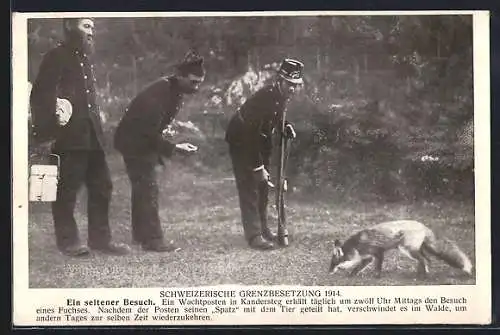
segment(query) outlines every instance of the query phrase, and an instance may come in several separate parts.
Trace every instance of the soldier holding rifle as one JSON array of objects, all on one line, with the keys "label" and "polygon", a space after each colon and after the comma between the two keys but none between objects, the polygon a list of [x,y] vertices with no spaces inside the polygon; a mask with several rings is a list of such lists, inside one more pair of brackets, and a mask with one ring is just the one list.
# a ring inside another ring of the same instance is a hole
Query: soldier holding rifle
[{"label": "soldier holding rifle", "polygon": [[[272,133],[284,120],[284,113],[288,102],[295,92],[298,86],[303,83],[302,73],[304,64],[294,59],[284,59],[278,71],[276,80],[258,91],[243,104],[232,117],[226,131],[226,140],[229,145],[229,150],[238,191],[241,214],[245,237],[251,248],[266,250],[274,248],[277,236],[270,229],[267,222],[268,193],[270,185],[269,176],[269,166],[272,149]],[[285,121],[283,135],[290,139],[295,138],[296,134],[291,124]]]}]

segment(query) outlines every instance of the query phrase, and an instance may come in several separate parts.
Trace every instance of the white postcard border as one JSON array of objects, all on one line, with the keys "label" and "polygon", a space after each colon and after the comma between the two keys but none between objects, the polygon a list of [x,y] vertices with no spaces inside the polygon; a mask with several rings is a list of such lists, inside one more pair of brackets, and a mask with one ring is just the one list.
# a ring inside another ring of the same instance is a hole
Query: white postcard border
[{"label": "white postcard border", "polygon": [[[260,315],[258,321],[244,316],[222,316],[215,321],[204,324],[405,324],[423,323],[438,324],[486,324],[491,322],[491,298],[490,193],[490,92],[489,11],[389,11],[317,12],[186,12],[170,13],[148,12],[118,13],[14,13],[12,24],[13,104],[12,147],[13,223],[13,325],[40,325],[32,321],[36,308],[51,301],[56,305],[64,305],[68,298],[83,299],[90,297],[113,299],[119,297],[132,296],[138,299],[152,297],[157,298],[162,288],[132,289],[29,289],[28,252],[28,168],[27,149],[28,145],[27,112],[28,91],[27,78],[27,19],[37,17],[79,16],[107,17],[194,16],[311,15],[413,15],[472,14],[474,30],[474,115],[475,133],[474,139],[475,159],[476,205],[475,209],[476,285],[453,286],[447,285],[438,286],[352,287],[335,287],[346,295],[352,294],[357,297],[395,295],[422,297],[427,296],[465,296],[469,301],[470,310],[462,313],[439,313],[427,314],[421,318],[411,313],[400,313],[386,314],[382,313],[346,314],[340,317],[325,313],[309,314],[301,319],[272,314]],[[213,289],[269,289],[270,287],[217,286]],[[180,321],[172,323],[146,323],[161,325],[178,325],[194,323]],[[307,287],[307,289],[317,289],[324,290],[331,287]],[[273,285],[272,289],[283,288]],[[69,321],[66,325],[76,325]],[[103,323],[108,326],[114,323]]]}]

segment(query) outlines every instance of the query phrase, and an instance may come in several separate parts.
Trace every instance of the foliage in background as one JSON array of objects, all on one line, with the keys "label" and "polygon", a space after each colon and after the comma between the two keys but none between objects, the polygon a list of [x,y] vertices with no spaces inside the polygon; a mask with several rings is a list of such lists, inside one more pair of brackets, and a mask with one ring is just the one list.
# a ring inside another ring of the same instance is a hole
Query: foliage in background
[{"label": "foliage in background", "polygon": [[[285,57],[296,57],[305,63],[305,86],[289,108],[290,120],[295,123],[299,136],[293,145],[288,173],[296,190],[312,188],[317,191],[332,191],[339,196],[367,196],[375,194],[386,199],[412,198],[436,194],[470,197],[473,191],[473,139],[472,21],[470,16],[335,16],[271,17],[138,18],[96,18],[97,52],[97,68],[100,101],[107,116],[107,132],[112,134],[125,106],[138,91],[161,75],[168,75],[174,65],[189,48],[195,48],[206,57],[207,79],[200,93],[188,98],[176,126],[182,128],[183,122],[190,121],[186,134],[192,134],[205,153],[200,152],[200,164],[209,168],[228,169],[227,151],[223,138],[225,124],[234,111],[248,96],[270,80],[278,62]],[[29,81],[33,80],[44,52],[56,44],[61,35],[61,21],[56,19],[30,19],[29,24]]]}]

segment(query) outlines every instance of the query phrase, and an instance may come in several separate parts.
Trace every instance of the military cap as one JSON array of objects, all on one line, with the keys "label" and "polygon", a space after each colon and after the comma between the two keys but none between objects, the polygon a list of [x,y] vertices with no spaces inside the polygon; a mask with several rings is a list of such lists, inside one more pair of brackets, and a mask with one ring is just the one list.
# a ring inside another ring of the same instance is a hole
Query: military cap
[{"label": "military cap", "polygon": [[203,76],[205,74],[205,70],[203,65],[204,59],[196,52],[190,49],[186,54],[182,61],[177,65],[178,70],[182,73],[186,75],[191,74],[199,76]]},{"label": "military cap", "polygon": [[303,84],[303,73],[304,64],[298,60],[292,59],[288,59],[284,59],[278,71],[278,75],[282,78],[292,83],[297,84]]}]

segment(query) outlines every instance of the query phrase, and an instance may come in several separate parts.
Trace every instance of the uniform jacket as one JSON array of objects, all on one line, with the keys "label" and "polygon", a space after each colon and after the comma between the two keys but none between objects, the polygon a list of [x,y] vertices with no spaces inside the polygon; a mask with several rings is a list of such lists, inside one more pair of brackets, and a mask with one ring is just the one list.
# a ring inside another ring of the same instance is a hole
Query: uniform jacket
[{"label": "uniform jacket", "polygon": [[249,162],[256,168],[262,166],[272,150],[272,134],[280,119],[286,106],[285,100],[279,91],[278,87],[274,85],[267,85],[258,91],[245,102],[236,112],[231,119],[226,130],[226,140],[233,148],[237,148],[248,154]]},{"label": "uniform jacket", "polygon": [[[64,42],[48,52],[42,60],[37,77],[33,84],[30,97],[30,105],[32,116],[33,139],[37,142],[43,142],[55,140],[54,146],[56,150],[89,150],[103,147],[104,141],[101,120],[99,115],[100,109],[96,102],[95,78],[92,64],[86,54],[69,43]],[[72,105],[72,115],[68,123],[64,126],[58,126],[55,114],[56,98],[63,98],[69,100]]]},{"label": "uniform jacket", "polygon": [[125,156],[139,157],[140,156],[152,156],[158,158],[161,156],[170,156],[175,148],[175,144],[171,143],[162,136],[162,131],[171,123],[178,113],[182,104],[182,94],[179,89],[175,77],[163,77],[148,86],[134,98],[126,109],[115,133],[114,140],[114,147]]}]

